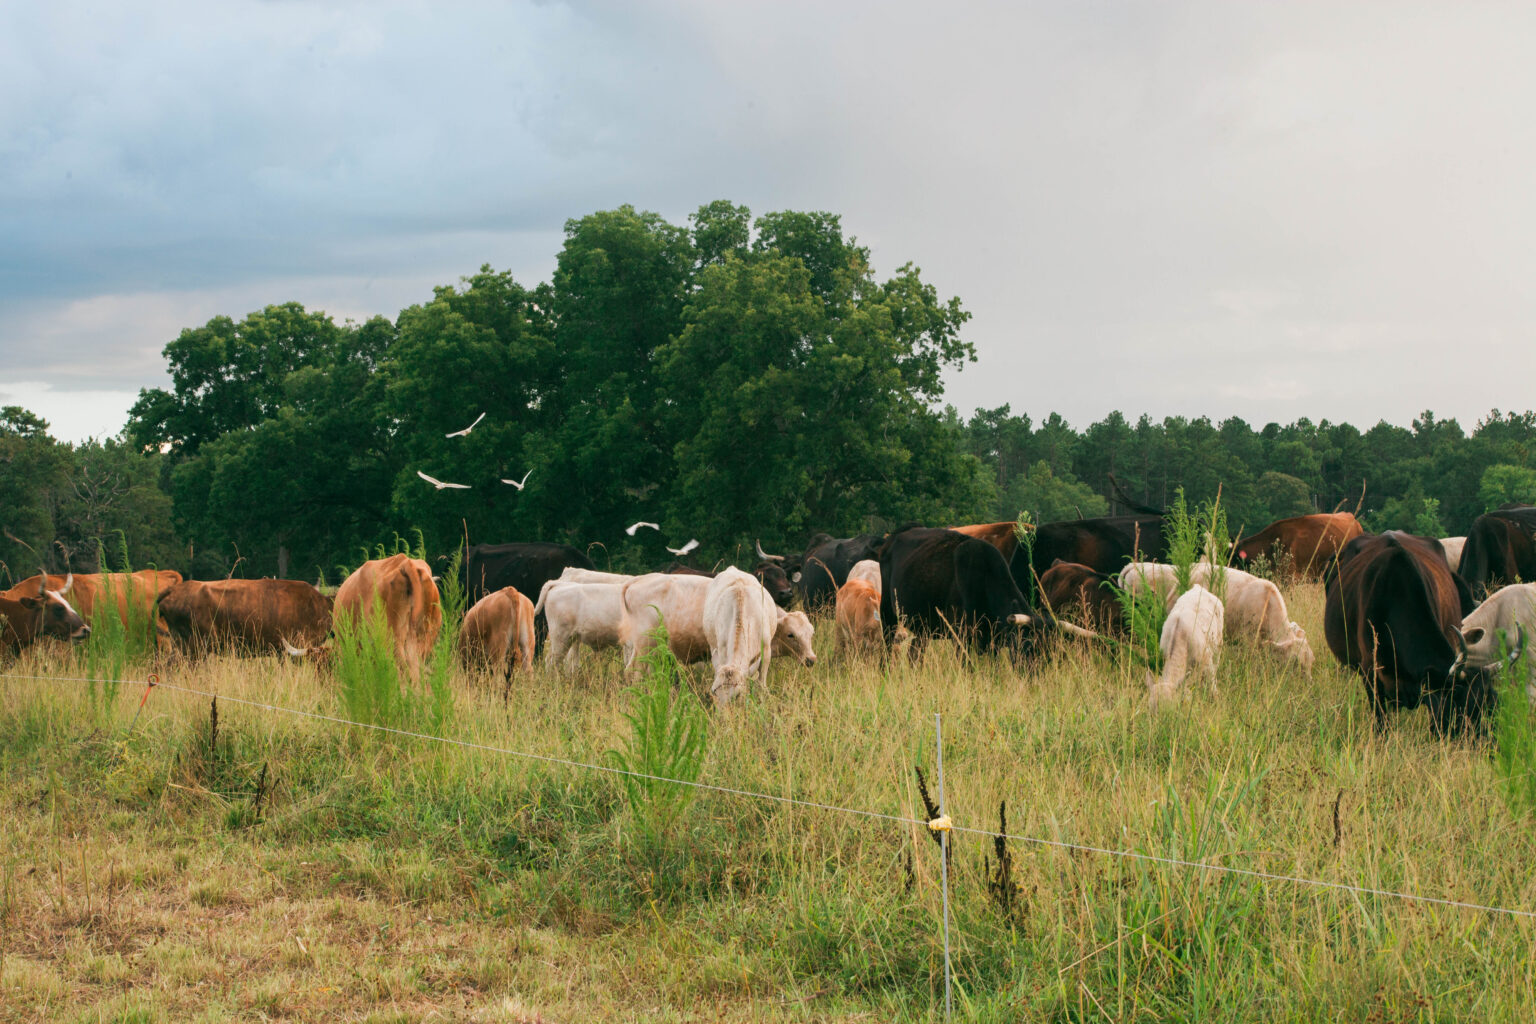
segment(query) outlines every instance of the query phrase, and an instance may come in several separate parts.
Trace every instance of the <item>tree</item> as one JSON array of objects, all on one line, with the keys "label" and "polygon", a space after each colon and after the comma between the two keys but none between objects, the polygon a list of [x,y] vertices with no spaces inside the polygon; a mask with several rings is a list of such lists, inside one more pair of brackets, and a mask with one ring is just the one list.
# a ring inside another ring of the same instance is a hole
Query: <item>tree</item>
[{"label": "tree", "polygon": [[1047,461],[1041,460],[1033,465],[1024,476],[1017,478],[1005,497],[1006,507],[1014,509],[1014,518],[1021,511],[1030,511],[1036,523],[1044,523],[1108,515],[1108,501],[1069,473],[1055,473]]},{"label": "tree", "polygon": [[1489,511],[1507,503],[1531,504],[1536,502],[1536,470],[1520,466],[1500,464],[1490,466],[1483,472],[1477,491],[1478,501],[1483,511]]},{"label": "tree", "polygon": [[32,573],[48,559],[49,547],[54,536],[54,515],[57,491],[65,484],[70,462],[70,450],[48,434],[48,422],[19,406],[0,407],[0,530],[0,582],[6,587]]}]

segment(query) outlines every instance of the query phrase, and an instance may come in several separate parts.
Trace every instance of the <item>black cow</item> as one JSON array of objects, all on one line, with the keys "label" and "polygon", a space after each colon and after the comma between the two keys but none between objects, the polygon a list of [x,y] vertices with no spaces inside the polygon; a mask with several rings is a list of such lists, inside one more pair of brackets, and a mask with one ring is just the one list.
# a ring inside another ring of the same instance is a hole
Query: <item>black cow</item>
[{"label": "black cow", "polygon": [[544,583],[559,577],[565,568],[574,567],[592,570],[597,567],[584,553],[569,545],[544,542],[481,544],[468,548],[464,561],[464,572],[467,606],[471,606],[486,594],[512,585],[522,594],[537,597]]},{"label": "black cow", "polygon": [[888,644],[903,620],[915,638],[955,635],[978,649],[989,650],[1002,643],[1027,647],[1045,623],[1024,598],[999,550],[984,541],[946,529],[911,527],[892,533],[878,551],[882,577],[881,620]]},{"label": "black cow", "polygon": [[1536,506],[1506,506],[1478,517],[1468,531],[1458,571],[1475,595],[1507,584],[1536,581],[1536,542],[1532,539],[1536,531]]},{"label": "black cow", "polygon": [[1342,664],[1360,671],[1378,730],[1384,726],[1388,707],[1411,709],[1427,702],[1437,734],[1456,732],[1465,724],[1478,725],[1497,697],[1488,671],[1465,673],[1452,678],[1450,671],[1456,659],[1455,637],[1463,616],[1474,607],[1469,590],[1459,576],[1451,572],[1436,541],[1391,530],[1380,535],[1356,537],[1343,548],[1327,594],[1324,626],[1329,648]]},{"label": "black cow", "polygon": [[1096,572],[1114,574],[1132,560],[1166,560],[1168,551],[1164,517],[1153,514],[1135,514],[1046,523],[1036,528],[1032,545],[1021,542],[1010,563],[1015,579],[1028,590],[1032,572],[1037,580],[1057,561],[1084,565]]},{"label": "black cow", "polygon": [[876,559],[887,535],[869,534],[848,538],[834,538],[821,532],[813,537],[800,561],[800,578],[797,582],[797,588],[807,609],[834,603],[837,591],[846,581],[849,572],[858,561]]}]

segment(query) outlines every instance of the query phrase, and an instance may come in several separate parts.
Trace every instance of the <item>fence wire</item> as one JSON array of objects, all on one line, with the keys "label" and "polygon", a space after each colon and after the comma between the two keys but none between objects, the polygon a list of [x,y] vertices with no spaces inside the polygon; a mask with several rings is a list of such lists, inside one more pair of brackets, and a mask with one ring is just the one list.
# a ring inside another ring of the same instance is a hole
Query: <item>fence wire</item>
[{"label": "fence wire", "polygon": [[[402,737],[546,763],[671,784],[743,798],[794,806],[926,829],[935,823],[925,819],[817,802],[794,797],[653,775],[611,766],[412,731],[212,692],[157,680],[127,679],[114,681],[121,685],[138,685],[220,700],[233,704]],[[1001,838],[1041,847],[1254,879],[1429,905],[1484,912],[1517,918],[1536,919],[1534,911],[1309,878],[1302,876],[1126,850],[969,827],[945,822],[942,826],[947,832],[994,839]],[[5,673],[0,679],[51,682],[97,683],[104,680],[79,677]]]}]

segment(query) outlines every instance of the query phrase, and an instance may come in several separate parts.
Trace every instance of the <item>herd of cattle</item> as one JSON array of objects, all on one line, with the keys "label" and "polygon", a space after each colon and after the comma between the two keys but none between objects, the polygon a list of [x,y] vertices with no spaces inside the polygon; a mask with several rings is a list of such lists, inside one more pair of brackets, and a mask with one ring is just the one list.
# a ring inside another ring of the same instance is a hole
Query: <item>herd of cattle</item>
[{"label": "herd of cattle", "polygon": [[[463,563],[469,606],[458,641],[463,658],[506,671],[531,667],[540,635],[550,664],[574,668],[581,647],[620,649],[628,667],[662,635],[681,662],[713,662],[712,695],[723,704],[766,677],[774,654],[814,665],[810,611],[832,608],[839,647],[874,652],[946,636],[980,649],[1004,647],[1025,658],[1052,634],[1091,638],[1124,631],[1124,606],[1116,592],[1155,591],[1172,602],[1162,631],[1163,673],[1148,683],[1154,704],[1170,699],[1192,672],[1214,681],[1223,639],[1239,636],[1255,640],[1288,664],[1310,673],[1314,653],[1273,582],[1244,570],[1261,557],[1324,583],[1326,643],[1341,663],[1359,670],[1379,725],[1389,708],[1429,704],[1437,730],[1451,732],[1478,721],[1494,703],[1494,671],[1519,656],[1536,611],[1536,570],[1536,507],[1511,505],[1478,518],[1465,538],[1429,539],[1401,533],[1366,534],[1349,512],[1294,517],[1234,543],[1229,567],[1195,564],[1188,588],[1179,594],[1164,516],[1150,513],[1041,524],[1022,543],[1014,522],[936,528],[909,524],[886,534],[841,538],[818,534],[799,556],[768,555],[759,545],[753,571],[707,572],[681,565],[639,576],[601,572],[579,549],[550,542],[468,547]],[[170,571],[33,577],[0,594],[0,648],[16,651],[42,636],[81,641],[103,609],[158,631],[157,643],[193,653],[220,644],[300,655],[322,653],[343,622],[354,624],[371,608],[379,607],[402,666],[415,678],[443,623],[439,592],[428,563],[402,554],[361,565],[330,598],[306,582],[277,579],[192,581]]]}]

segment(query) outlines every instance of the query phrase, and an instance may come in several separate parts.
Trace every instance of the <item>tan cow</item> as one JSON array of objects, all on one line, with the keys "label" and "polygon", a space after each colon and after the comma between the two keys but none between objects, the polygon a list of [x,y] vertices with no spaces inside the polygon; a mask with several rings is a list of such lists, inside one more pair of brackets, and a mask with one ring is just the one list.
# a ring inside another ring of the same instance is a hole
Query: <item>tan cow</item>
[{"label": "tan cow", "polygon": [[727,704],[744,691],[753,676],[765,689],[771,656],[778,649],[793,654],[808,666],[814,665],[816,658],[811,646],[811,625],[803,612],[784,612],[776,605],[768,591],[756,577],[733,567],[727,567],[712,580],[706,592],[703,614],[703,630],[715,671],[710,693],[717,705]]},{"label": "tan cow", "polygon": [[485,595],[466,614],[458,639],[459,653],[466,663],[503,670],[509,680],[514,667],[527,671],[532,670],[534,657],[534,605],[528,598],[513,587],[509,586]]},{"label": "tan cow", "polygon": [[229,580],[179,582],[162,593],[157,603],[162,629],[187,653],[199,653],[208,647],[229,644],[264,652],[281,653],[293,647],[308,649],[320,646],[332,628],[333,601],[304,580]]},{"label": "tan cow", "polygon": [[836,592],[835,633],[838,648],[846,653],[878,651],[884,646],[880,610],[880,590],[866,581],[854,579],[850,573],[850,579]]},{"label": "tan cow", "polygon": [[1177,695],[1185,679],[1195,671],[1206,678],[1214,695],[1216,691],[1216,676],[1223,636],[1224,609],[1221,601],[1199,584],[1194,584],[1172,605],[1159,638],[1164,662],[1161,677],[1156,679],[1148,672],[1149,700],[1153,707],[1169,702]]},{"label": "tan cow", "polygon": [[365,562],[342,583],[335,597],[335,623],[356,629],[361,616],[378,607],[394,640],[397,659],[413,679],[419,679],[422,662],[435,643],[442,624],[440,597],[427,563],[402,553],[384,559]]}]

